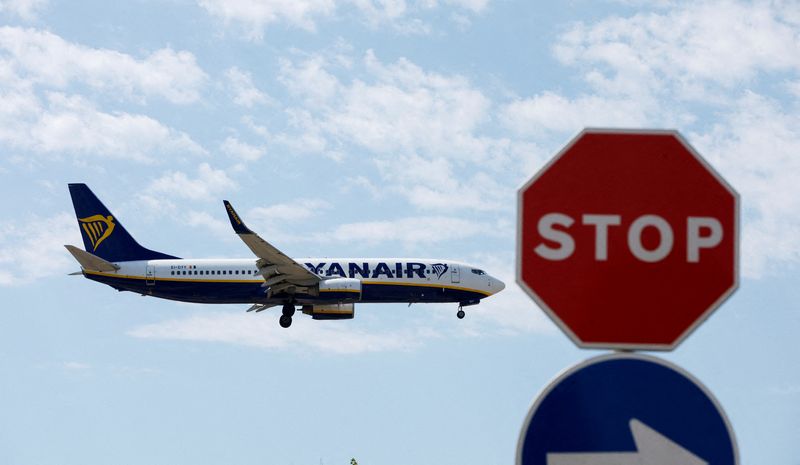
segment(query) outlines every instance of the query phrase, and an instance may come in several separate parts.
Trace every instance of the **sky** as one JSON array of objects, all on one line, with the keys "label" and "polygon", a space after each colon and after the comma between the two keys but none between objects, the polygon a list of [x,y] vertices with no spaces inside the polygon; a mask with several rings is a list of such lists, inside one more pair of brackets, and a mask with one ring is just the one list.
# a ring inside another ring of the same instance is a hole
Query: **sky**
[{"label": "sky", "polygon": [[[509,464],[514,460],[520,428],[536,395],[562,370],[603,351],[577,349],[515,284],[516,190],[583,127],[676,128],[741,194],[741,273],[739,290],[673,352],[657,354],[691,372],[715,395],[733,425],[742,464],[800,464],[800,351],[795,340],[800,321],[800,22],[797,2],[692,1],[332,0],[236,0],[108,1],[0,0],[0,195],[0,388],[0,464],[348,464],[353,456],[361,464]],[[144,246],[181,257],[251,257],[230,228],[221,199],[231,200],[250,228],[292,257],[385,256],[445,258],[471,263],[502,279],[508,287],[456,319],[456,305],[357,305],[355,320],[324,322],[297,317],[289,331],[278,327],[276,311],[248,314],[244,305],[189,305],[126,293],[68,274],[80,269],[62,245],[81,243],[66,184],[85,181]]]}]

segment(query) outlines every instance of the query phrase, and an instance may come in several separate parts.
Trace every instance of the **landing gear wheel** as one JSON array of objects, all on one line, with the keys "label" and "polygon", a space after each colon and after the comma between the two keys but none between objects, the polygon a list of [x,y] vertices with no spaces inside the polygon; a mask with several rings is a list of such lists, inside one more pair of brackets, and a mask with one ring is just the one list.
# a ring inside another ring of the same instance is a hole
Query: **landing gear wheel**
[{"label": "landing gear wheel", "polygon": [[285,316],[291,318],[295,313],[295,307],[292,303],[288,303],[283,305],[282,312],[283,316]]},{"label": "landing gear wheel", "polygon": [[459,309],[457,313],[457,317],[460,319],[463,319],[465,316],[465,312],[461,309]]},{"label": "landing gear wheel", "polygon": [[290,327],[292,323],[292,319],[290,316],[282,315],[279,319],[279,323],[282,328],[288,328]]}]

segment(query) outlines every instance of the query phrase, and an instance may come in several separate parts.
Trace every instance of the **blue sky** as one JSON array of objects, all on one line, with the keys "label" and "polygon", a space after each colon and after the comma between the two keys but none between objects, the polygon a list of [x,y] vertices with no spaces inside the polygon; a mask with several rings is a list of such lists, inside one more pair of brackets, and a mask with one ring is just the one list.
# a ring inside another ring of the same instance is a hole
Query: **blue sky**
[{"label": "blue sky", "polygon": [[[496,0],[197,0],[106,2],[1,0],[0,11],[0,191],[7,200],[0,209],[0,464],[187,463],[347,464],[352,456],[362,464],[506,464],[513,461],[519,429],[534,397],[559,371],[598,352],[577,350],[514,284],[515,190],[583,126],[677,128],[742,195],[741,282],[739,291],[673,353],[663,354],[704,381],[725,408],[738,438],[741,463],[800,464],[800,352],[795,341],[800,295],[800,8],[793,2],[564,2],[560,5]],[[418,256],[462,260],[482,266],[510,286],[457,320],[454,305],[360,305],[352,322],[317,322],[298,317],[289,332],[278,327],[276,313],[245,314],[245,306],[208,306],[173,303],[117,291],[67,274],[79,268],[61,245],[81,243],[65,185],[86,181],[143,245],[183,257],[248,257],[250,253],[231,231],[220,200],[231,199],[250,227],[291,256]]]}]

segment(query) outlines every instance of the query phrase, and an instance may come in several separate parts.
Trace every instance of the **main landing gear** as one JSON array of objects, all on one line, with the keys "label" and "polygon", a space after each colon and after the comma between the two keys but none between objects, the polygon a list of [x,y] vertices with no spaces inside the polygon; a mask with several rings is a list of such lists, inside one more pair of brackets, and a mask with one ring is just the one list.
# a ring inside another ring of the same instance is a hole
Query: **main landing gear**
[{"label": "main landing gear", "polygon": [[279,319],[279,323],[282,328],[289,328],[292,323],[292,317],[295,312],[295,308],[294,304],[290,303],[283,304],[282,313]]},{"label": "main landing gear", "polygon": [[462,319],[465,317],[465,313],[461,307],[460,306],[457,312],[457,315],[458,319]]}]

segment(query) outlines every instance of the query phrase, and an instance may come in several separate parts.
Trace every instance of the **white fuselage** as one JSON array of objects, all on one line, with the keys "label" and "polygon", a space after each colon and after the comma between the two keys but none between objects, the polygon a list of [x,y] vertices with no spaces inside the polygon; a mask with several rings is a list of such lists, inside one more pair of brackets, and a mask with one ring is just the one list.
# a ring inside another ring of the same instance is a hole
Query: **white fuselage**
[{"label": "white fuselage", "polygon": [[[360,281],[362,289],[360,302],[471,302],[503,290],[505,284],[478,268],[460,262],[425,259],[369,258],[301,258],[295,260],[323,279],[350,278]],[[176,300],[217,303],[270,302],[265,290],[269,287],[253,259],[170,259],[166,260],[132,261],[115,263],[121,268],[113,272],[86,272],[87,277],[124,289]]]}]

